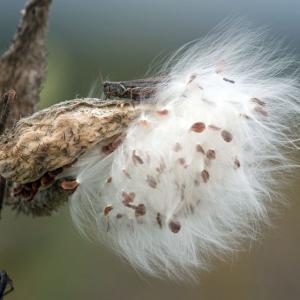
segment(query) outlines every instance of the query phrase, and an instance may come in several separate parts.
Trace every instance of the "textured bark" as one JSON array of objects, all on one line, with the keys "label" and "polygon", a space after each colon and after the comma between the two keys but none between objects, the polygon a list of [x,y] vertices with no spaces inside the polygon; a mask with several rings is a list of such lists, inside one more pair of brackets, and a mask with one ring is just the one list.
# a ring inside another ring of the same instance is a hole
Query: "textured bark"
[{"label": "textured bark", "polygon": [[129,99],[136,100],[142,100],[150,98],[155,94],[158,86],[168,79],[164,76],[159,76],[155,77],[134,80],[113,82],[109,81],[104,82],[103,87],[104,93],[106,98],[111,99],[112,97],[117,98]]},{"label": "textured bark", "polygon": [[15,89],[17,96],[16,102],[11,108],[6,127],[11,127],[20,117],[31,114],[35,111],[35,106],[38,101],[42,83],[44,78],[46,61],[45,42],[45,36],[47,28],[49,8],[51,0],[30,0],[22,11],[22,19],[11,45],[7,51],[3,55],[0,59],[0,95],[10,89]]},{"label": "textured bark", "polygon": [[10,90],[4,94],[3,95],[0,100],[0,135],[3,133],[6,127],[6,125],[9,113],[11,108],[14,103],[16,98],[16,94],[14,90]]},{"label": "textured bark", "polygon": [[[50,215],[66,202],[70,193],[74,192],[79,183],[67,171],[83,155],[92,148],[96,148],[97,154],[108,155],[120,145],[126,133],[126,128],[139,117],[142,109],[147,109],[149,105],[141,105],[135,101],[121,100],[104,101],[99,99],[89,98],[83,98],[60,103],[38,112],[29,117],[20,119],[15,126],[3,134],[0,143],[0,174],[8,180],[8,190],[4,203],[19,213],[35,216],[41,216]],[[65,170],[65,176],[60,177]]]},{"label": "textured bark", "polygon": [[103,141],[123,133],[128,125],[139,116],[140,112],[139,106],[133,105],[133,102],[119,101],[104,101],[99,99],[89,98],[63,102],[42,111],[38,112],[31,116],[20,120],[13,129],[6,132],[0,141],[0,174],[7,179],[20,183],[27,183],[37,180],[47,172],[52,171],[65,166],[73,162],[78,157],[97,144]]},{"label": "textured bark", "polygon": [[[45,37],[47,29],[49,9],[52,0],[29,0],[21,13],[23,18],[20,23],[11,45],[0,59],[0,96],[3,95],[0,104],[0,135],[6,129],[12,127],[20,117],[32,114],[39,99],[42,84],[45,74],[46,59],[45,42]],[[0,176],[0,213],[6,189],[6,180]],[[11,92],[4,93],[9,90]]]},{"label": "textured bark", "polygon": [[[165,78],[160,77],[129,81],[104,83],[104,89],[107,97],[126,98],[134,101],[105,101],[98,99],[78,99],[61,103],[43,111],[33,114],[38,100],[45,74],[46,59],[45,42],[50,4],[52,0],[29,0],[22,13],[22,19],[11,45],[0,59],[0,95],[3,95],[0,105],[0,174],[7,179],[0,177],[0,212],[4,197],[6,203],[19,212],[35,215],[49,215],[66,201],[69,191],[65,191],[54,179],[56,173],[73,162],[81,155],[96,144],[105,140],[113,145],[110,139],[116,139],[140,113],[140,107],[135,100],[150,98],[155,92],[157,87]],[[39,189],[45,185],[49,188]]]},{"label": "textured bark", "polygon": [[[0,100],[0,135],[2,134],[5,129],[6,124],[11,105],[13,104],[16,96],[15,90],[11,90],[4,94]],[[3,200],[5,196],[6,188],[6,179],[5,179],[0,176],[0,214],[1,212],[2,207],[3,203]]]}]

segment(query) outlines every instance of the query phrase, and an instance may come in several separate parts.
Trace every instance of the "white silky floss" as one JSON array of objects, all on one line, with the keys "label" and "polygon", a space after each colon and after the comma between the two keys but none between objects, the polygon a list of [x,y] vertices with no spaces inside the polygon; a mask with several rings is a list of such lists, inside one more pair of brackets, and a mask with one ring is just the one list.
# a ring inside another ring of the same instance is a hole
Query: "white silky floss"
[{"label": "white silky floss", "polygon": [[70,172],[77,178],[79,186],[71,197],[71,209],[74,220],[80,229],[88,235],[92,232],[108,243],[122,256],[128,260],[136,267],[155,275],[183,279],[191,276],[196,268],[206,269],[211,257],[222,255],[240,248],[240,242],[245,238],[253,238],[261,221],[267,220],[267,209],[270,202],[280,199],[273,191],[274,186],[282,183],[275,180],[275,174],[282,174],[283,182],[287,172],[297,166],[284,156],[282,149],[295,147],[297,134],[291,134],[299,121],[299,80],[295,61],[271,42],[265,49],[265,35],[240,28],[236,24],[224,32],[214,33],[200,41],[188,44],[178,51],[161,71],[168,78],[160,85],[154,98],[155,104],[152,111],[146,110],[136,122],[128,128],[124,142],[110,155],[101,153],[101,144],[79,159]]}]

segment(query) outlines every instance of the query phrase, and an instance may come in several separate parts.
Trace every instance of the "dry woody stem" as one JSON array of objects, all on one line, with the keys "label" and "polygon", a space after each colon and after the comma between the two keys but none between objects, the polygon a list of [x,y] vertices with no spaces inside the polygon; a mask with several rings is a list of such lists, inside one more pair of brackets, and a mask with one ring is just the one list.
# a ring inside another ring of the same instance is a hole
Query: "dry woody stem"
[{"label": "dry woody stem", "polygon": [[[4,177],[0,177],[0,210],[5,196],[4,202],[19,212],[36,215],[48,215],[65,201],[68,194],[75,189],[69,189],[70,183],[74,183],[73,178],[62,181],[56,180],[56,176],[64,169],[71,165],[82,155],[97,144],[107,140],[103,150],[112,151],[117,147],[121,140],[121,136],[128,125],[138,117],[141,111],[137,101],[151,98],[155,93],[158,85],[165,79],[163,76],[129,81],[111,82],[105,82],[103,87],[106,99],[115,98],[111,101],[96,99],[78,99],[67,101],[40,112],[34,114],[36,104],[39,100],[41,86],[45,76],[46,57],[45,42],[50,4],[52,0],[29,0],[21,13],[22,18],[17,31],[10,47],[0,58],[0,95],[3,94],[0,107],[0,174]],[[138,154],[134,153],[132,158],[139,164],[143,163]],[[166,115],[168,111],[158,111],[157,115]],[[149,179],[149,185],[154,186],[154,181]],[[140,207],[139,213],[143,212]],[[122,98],[126,100],[115,100]]]},{"label": "dry woody stem", "polygon": [[[0,58],[0,96],[3,94],[0,109],[0,135],[5,129],[12,128],[16,122],[20,117],[32,114],[35,110],[36,103],[38,102],[42,83],[45,76],[46,57],[45,42],[45,38],[47,30],[49,8],[52,0],[29,0],[21,13],[22,18],[10,47]],[[0,210],[6,188],[6,181],[0,176]],[[10,92],[5,93],[10,90],[15,90]]]}]

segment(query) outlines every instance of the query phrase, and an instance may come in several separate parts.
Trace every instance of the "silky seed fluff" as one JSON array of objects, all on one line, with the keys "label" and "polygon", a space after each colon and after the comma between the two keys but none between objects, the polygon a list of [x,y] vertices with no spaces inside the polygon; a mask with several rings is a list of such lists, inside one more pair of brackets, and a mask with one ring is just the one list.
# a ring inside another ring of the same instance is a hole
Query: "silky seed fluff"
[{"label": "silky seed fluff", "polygon": [[[88,236],[95,236],[110,246],[137,268],[156,276],[166,276],[179,279],[191,278],[196,269],[207,269],[211,257],[219,257],[231,251],[239,249],[244,238],[254,238],[260,223],[267,220],[268,210],[274,201],[284,201],[283,197],[278,197],[275,187],[281,186],[286,175],[299,165],[285,157],[285,150],[298,149],[300,99],[298,64],[287,52],[261,32],[255,32],[236,22],[225,29],[217,30],[201,40],[189,44],[178,50],[162,68],[163,79],[147,109],[131,107],[118,108],[117,118],[110,118],[111,114],[97,114],[97,107],[80,108],[77,114],[70,113],[73,144],[63,131],[54,130],[55,135],[49,134],[46,127],[34,127],[45,133],[47,148],[56,150],[56,156],[50,150],[48,158],[38,157],[43,162],[40,169],[36,170],[36,152],[39,148],[34,137],[27,147],[28,160],[7,160],[7,151],[0,151],[2,173],[24,183],[35,179],[54,168],[61,167],[78,157],[77,161],[57,175],[63,189],[74,188],[69,202],[73,219],[81,232]],[[62,134],[61,145],[65,151],[65,155],[57,153],[54,143],[56,134]],[[110,129],[112,140],[104,140],[108,133],[103,134],[103,125]],[[59,124],[60,116],[52,116],[50,128]],[[9,147],[17,153],[21,149],[8,143],[1,148]],[[93,115],[95,120],[86,124],[83,117]],[[34,133],[25,123],[24,127],[27,135]],[[82,153],[82,140],[87,144]],[[17,172],[19,166],[25,171]]]},{"label": "silky seed fluff", "polygon": [[195,268],[206,269],[211,256],[219,256],[239,248],[242,239],[255,237],[256,225],[266,220],[268,205],[277,198],[272,192],[276,184],[275,175],[291,171],[296,164],[288,160],[282,152],[284,147],[294,147],[298,137],[294,130],[299,120],[299,86],[297,72],[291,68],[297,64],[287,53],[277,52],[275,43],[270,40],[269,48],[266,44],[268,39],[264,34],[251,31],[248,27],[240,30],[240,24],[235,23],[225,30],[215,32],[202,40],[191,43],[179,50],[162,69],[167,78],[159,87],[154,99],[153,109],[142,112],[140,117],[130,125],[122,143],[116,150],[107,155],[101,151],[101,145],[96,146],[79,161],[80,166],[74,174],[79,184],[70,201],[72,215],[79,229],[87,235],[95,234],[136,267],[154,275],[183,279],[191,277]]}]

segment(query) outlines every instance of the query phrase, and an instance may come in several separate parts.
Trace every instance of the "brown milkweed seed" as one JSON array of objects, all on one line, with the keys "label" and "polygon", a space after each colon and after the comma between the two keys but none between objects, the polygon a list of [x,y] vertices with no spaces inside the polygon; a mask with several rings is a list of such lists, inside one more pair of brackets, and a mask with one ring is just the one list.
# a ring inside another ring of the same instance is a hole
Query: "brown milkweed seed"
[{"label": "brown milkweed seed", "polygon": [[207,183],[209,179],[210,176],[207,170],[203,170],[201,173],[201,176],[205,184],[206,183]]},{"label": "brown milkweed seed", "polygon": [[156,220],[160,228],[162,228],[162,224],[161,215],[158,211],[156,218]]},{"label": "brown milkweed seed", "polygon": [[197,144],[196,147],[196,151],[201,153],[204,154],[205,154],[204,148],[199,144]]},{"label": "brown milkweed seed", "polygon": [[129,173],[128,173],[126,169],[123,169],[123,174],[130,179],[131,179],[131,177]]},{"label": "brown milkweed seed", "polygon": [[240,168],[241,164],[239,160],[236,158],[235,158],[234,162],[235,168]]},{"label": "brown milkweed seed", "polygon": [[251,101],[261,106],[265,106],[267,104],[265,102],[257,98],[251,98]]},{"label": "brown milkweed seed", "polygon": [[113,208],[114,207],[110,204],[106,206],[103,211],[105,217],[106,216],[107,216]]},{"label": "brown milkweed seed", "polygon": [[146,208],[144,204],[139,204],[135,209],[135,215],[136,217],[145,215],[146,213]]},{"label": "brown milkweed seed", "polygon": [[161,110],[157,110],[156,112],[158,115],[163,116],[167,115],[169,112],[167,109],[163,109]]},{"label": "brown milkweed seed", "polygon": [[157,182],[153,176],[149,175],[147,175],[147,177],[146,181],[151,188],[156,188],[157,186]]},{"label": "brown milkweed seed", "polygon": [[124,205],[128,205],[133,202],[135,197],[135,193],[131,192],[130,193],[123,191],[122,194],[123,199],[122,201]]},{"label": "brown milkweed seed", "polygon": [[60,184],[63,189],[66,190],[75,190],[79,185],[79,183],[75,180],[62,180]]},{"label": "brown milkweed seed", "polygon": [[222,130],[221,133],[222,138],[223,136],[224,141],[229,142],[231,142],[233,138],[232,134],[228,131],[226,130]]},{"label": "brown milkweed seed", "polygon": [[174,233],[178,233],[179,232],[181,228],[181,224],[177,221],[171,221],[169,222],[169,226],[170,230]]},{"label": "brown milkweed seed", "polygon": [[216,158],[216,155],[215,150],[209,149],[206,154],[207,158],[210,160],[212,160]]},{"label": "brown milkweed seed", "polygon": [[111,176],[106,179],[106,183],[111,183],[112,181],[112,177]]},{"label": "brown milkweed seed", "polygon": [[135,165],[138,164],[143,164],[144,162],[142,158],[136,154],[136,150],[133,150],[132,154],[132,158],[133,162]]},{"label": "brown milkweed seed", "polygon": [[205,123],[201,122],[197,122],[195,123],[191,126],[190,130],[195,132],[200,133],[204,131],[206,127]]}]

